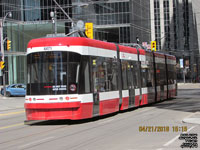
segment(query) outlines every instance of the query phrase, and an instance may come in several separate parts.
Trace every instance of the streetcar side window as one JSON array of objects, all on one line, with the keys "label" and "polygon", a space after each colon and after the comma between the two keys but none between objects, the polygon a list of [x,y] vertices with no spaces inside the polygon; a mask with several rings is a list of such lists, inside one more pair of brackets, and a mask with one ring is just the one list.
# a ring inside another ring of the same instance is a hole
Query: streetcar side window
[{"label": "streetcar side window", "polygon": [[141,70],[142,70],[141,72],[143,81],[142,82],[142,87],[153,87],[155,86],[154,79],[154,73],[153,58],[153,54],[149,52],[147,53],[146,54],[146,61],[142,62],[141,63]]},{"label": "streetcar side window", "polygon": [[167,68],[168,66],[168,84],[171,85],[169,84],[174,84],[176,79],[176,66],[171,64],[168,64]]},{"label": "streetcar side window", "polygon": [[158,64],[157,65],[157,66],[159,70],[156,71],[157,75],[156,73],[156,77],[158,77],[157,82],[158,87],[159,85],[162,86],[167,84],[166,81],[166,71],[165,64],[164,63],[160,63]]},{"label": "streetcar side window", "polygon": [[147,87],[147,77],[148,73],[146,68],[142,65],[141,68],[141,79],[142,77],[141,83],[142,88],[143,87]]},{"label": "streetcar side window", "polygon": [[138,62],[137,61],[133,61],[133,72],[134,86],[135,88],[139,88],[139,77],[140,79],[139,74]]},{"label": "streetcar side window", "polygon": [[110,58],[96,57],[92,57],[91,61],[92,65],[92,75],[94,83],[93,83],[94,88],[94,92],[98,92],[113,91],[118,90],[118,69],[117,64],[114,59]]},{"label": "streetcar side window", "polygon": [[105,62],[104,66],[105,64],[106,80],[106,91],[113,91],[118,90],[118,69],[117,64],[115,60],[111,58],[107,58],[106,57]]},{"label": "streetcar side window", "polygon": [[90,86],[90,80],[89,65],[89,57],[87,56],[82,56],[80,71],[79,84],[79,93],[81,94],[88,93],[92,92],[89,90],[91,89]]},{"label": "streetcar side window", "polygon": [[129,89],[128,88],[128,79],[127,81],[128,76],[127,72],[128,62],[123,60],[122,61],[122,87],[123,85],[122,89],[125,90]]}]

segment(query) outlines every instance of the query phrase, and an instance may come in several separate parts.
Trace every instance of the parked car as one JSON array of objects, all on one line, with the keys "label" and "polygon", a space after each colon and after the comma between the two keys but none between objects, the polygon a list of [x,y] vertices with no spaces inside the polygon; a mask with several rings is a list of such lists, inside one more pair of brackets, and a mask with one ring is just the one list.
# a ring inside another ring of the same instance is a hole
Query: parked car
[{"label": "parked car", "polygon": [[[22,84],[13,84],[6,87],[6,96],[10,97],[11,96],[25,96],[26,94],[26,85]],[[4,90],[3,87],[1,90],[1,94],[4,95]]]}]

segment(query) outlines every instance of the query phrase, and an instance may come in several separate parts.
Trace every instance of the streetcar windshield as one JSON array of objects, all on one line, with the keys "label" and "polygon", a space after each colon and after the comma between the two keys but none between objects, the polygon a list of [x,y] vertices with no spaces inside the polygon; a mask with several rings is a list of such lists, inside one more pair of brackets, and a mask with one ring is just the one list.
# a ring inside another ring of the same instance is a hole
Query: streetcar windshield
[{"label": "streetcar windshield", "polygon": [[27,95],[49,95],[77,93],[78,81],[79,76],[80,60],[81,57],[80,54],[69,52],[59,52],[55,51],[53,52],[41,52],[29,54],[27,57],[27,62],[28,64],[27,69],[28,73],[27,88]]}]

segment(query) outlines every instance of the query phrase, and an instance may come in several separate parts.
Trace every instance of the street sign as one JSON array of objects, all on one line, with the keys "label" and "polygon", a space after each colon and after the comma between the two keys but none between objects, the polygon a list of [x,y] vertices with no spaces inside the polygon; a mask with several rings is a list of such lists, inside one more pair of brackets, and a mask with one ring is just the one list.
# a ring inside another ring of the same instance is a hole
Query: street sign
[{"label": "street sign", "polygon": [[93,39],[93,23],[85,23],[85,33],[88,38]]}]

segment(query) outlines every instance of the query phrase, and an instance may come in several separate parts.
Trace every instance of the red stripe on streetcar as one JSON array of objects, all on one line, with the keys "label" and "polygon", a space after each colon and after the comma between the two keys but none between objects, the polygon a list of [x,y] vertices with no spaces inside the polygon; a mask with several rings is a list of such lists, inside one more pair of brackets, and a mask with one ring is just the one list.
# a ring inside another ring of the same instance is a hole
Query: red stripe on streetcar
[{"label": "red stripe on streetcar", "polygon": [[[80,107],[72,108],[61,108],[59,109],[54,107],[58,105],[58,103],[55,104],[51,104],[54,105],[56,105],[51,109],[43,109],[38,108],[34,109],[30,108],[26,109],[27,120],[50,120],[67,119],[76,120],[88,118],[92,118],[93,110],[93,103],[80,103]],[[63,104],[62,102],[61,106]]]},{"label": "red stripe on streetcar", "polygon": [[49,98],[49,100],[58,100],[58,98]]},{"label": "red stripe on streetcar", "polygon": [[120,45],[119,46],[120,52],[124,52],[129,53],[137,54],[137,49],[136,48],[128,47]]},{"label": "red stripe on streetcar", "polygon": [[145,55],[146,53],[146,51],[142,49],[139,49],[140,56],[141,55]]},{"label": "red stripe on streetcar", "polygon": [[52,86],[44,86],[44,88],[52,88]]},{"label": "red stripe on streetcar", "polygon": [[117,99],[112,99],[108,100],[100,101],[99,108],[100,111],[100,115],[103,115],[111,113],[118,111],[119,111],[119,98],[115,98]]},{"label": "red stripe on streetcar", "polygon": [[36,99],[39,100],[45,100],[43,99]]},{"label": "red stripe on streetcar", "polygon": [[129,97],[123,97],[122,100],[122,104],[120,110],[123,110],[128,109],[129,103]]},{"label": "red stripe on streetcar", "polygon": [[80,102],[68,102],[66,103],[25,103],[24,106],[26,109],[51,109],[66,108],[76,108],[80,107]]},{"label": "red stripe on streetcar", "polygon": [[78,97],[72,97],[69,99],[78,99]]}]

